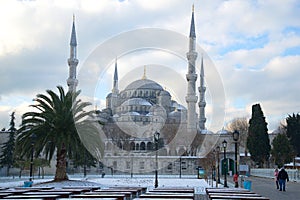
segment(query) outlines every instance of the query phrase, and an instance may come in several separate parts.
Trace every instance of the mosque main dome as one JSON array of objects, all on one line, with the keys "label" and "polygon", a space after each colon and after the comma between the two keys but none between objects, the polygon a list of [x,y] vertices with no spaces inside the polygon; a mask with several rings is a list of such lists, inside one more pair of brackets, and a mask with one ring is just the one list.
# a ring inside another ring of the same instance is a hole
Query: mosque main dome
[{"label": "mosque main dome", "polygon": [[128,90],[143,89],[158,90],[162,91],[163,89],[161,85],[154,81],[149,79],[140,79],[138,80],[137,80],[129,84],[125,89],[125,91]]}]

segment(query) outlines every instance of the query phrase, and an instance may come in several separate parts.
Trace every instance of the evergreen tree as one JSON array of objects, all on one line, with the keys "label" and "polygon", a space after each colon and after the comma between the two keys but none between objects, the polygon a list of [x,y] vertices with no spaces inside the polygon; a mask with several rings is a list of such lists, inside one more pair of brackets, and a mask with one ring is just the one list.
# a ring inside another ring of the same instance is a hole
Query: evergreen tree
[{"label": "evergreen tree", "polygon": [[276,165],[278,165],[278,167],[281,167],[286,163],[292,162],[293,158],[292,148],[286,135],[284,134],[278,134],[274,139],[272,143],[273,148],[272,149],[272,155],[274,159]]},{"label": "evergreen tree", "polygon": [[291,144],[292,145],[297,156],[300,156],[300,144],[299,146],[300,140],[300,115],[298,114],[293,114],[292,116],[290,115],[286,118],[287,126],[287,137],[288,137]]},{"label": "evergreen tree", "polygon": [[270,152],[271,148],[269,139],[267,125],[263,112],[262,112],[260,104],[256,104],[252,106],[252,116],[249,122],[248,136],[247,141],[247,147],[251,155],[251,159],[256,162],[259,166],[260,167],[262,167],[265,162],[269,160]]},{"label": "evergreen tree", "polygon": [[2,154],[0,157],[0,166],[2,167],[6,166],[7,168],[7,176],[9,176],[9,172],[10,168],[14,165],[14,160],[15,142],[15,135],[16,131],[15,124],[14,119],[15,121],[15,115],[14,117],[15,112],[12,112],[11,116],[10,127],[8,130],[9,132],[9,136],[8,141],[3,144],[2,149]]}]

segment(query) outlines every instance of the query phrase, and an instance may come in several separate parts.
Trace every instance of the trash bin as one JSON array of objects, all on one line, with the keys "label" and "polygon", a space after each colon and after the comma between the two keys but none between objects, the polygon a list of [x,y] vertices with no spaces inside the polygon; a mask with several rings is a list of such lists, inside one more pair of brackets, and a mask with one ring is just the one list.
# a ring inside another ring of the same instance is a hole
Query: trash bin
[{"label": "trash bin", "polygon": [[248,180],[244,180],[244,188],[250,190],[251,190],[251,188],[252,182]]},{"label": "trash bin", "polygon": [[23,187],[31,187],[33,183],[33,181],[24,181],[24,183]]}]

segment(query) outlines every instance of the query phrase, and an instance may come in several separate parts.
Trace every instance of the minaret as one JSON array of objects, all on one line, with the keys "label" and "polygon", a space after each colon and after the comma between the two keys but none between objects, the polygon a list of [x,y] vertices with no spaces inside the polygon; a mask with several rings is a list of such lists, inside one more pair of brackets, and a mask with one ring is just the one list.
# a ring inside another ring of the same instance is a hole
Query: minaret
[{"label": "minaret", "polygon": [[199,100],[198,106],[199,104],[199,126],[200,130],[204,130],[205,128],[205,124],[206,120],[205,115],[205,108],[206,104],[205,99],[205,94],[206,88],[204,84],[204,71],[203,60],[203,56],[202,54],[201,63],[200,80],[200,87],[198,87],[199,95],[200,99]]},{"label": "minaret", "polygon": [[116,112],[116,107],[118,106],[119,96],[118,81],[118,77],[117,62],[117,58],[115,61],[115,68],[113,80],[113,87],[111,95],[110,103],[113,116]]},{"label": "minaret", "polygon": [[198,99],[196,95],[196,84],[197,76],[195,68],[195,62],[197,58],[196,45],[196,38],[194,20],[194,5],[193,5],[191,22],[189,40],[189,52],[187,53],[188,65],[188,74],[186,74],[186,78],[188,82],[188,87],[186,99],[188,109],[187,118],[187,130],[188,132],[192,132],[197,131],[197,120],[196,107],[197,99]]},{"label": "minaret", "polygon": [[118,78],[117,63],[117,58],[115,61],[115,68],[114,75],[113,80],[114,78],[113,82],[113,86],[112,93],[114,94],[118,94],[119,93],[118,86]]},{"label": "minaret", "polygon": [[75,92],[76,90],[76,86],[78,85],[78,81],[76,78],[76,68],[78,64],[77,53],[77,43],[76,39],[75,22],[75,17],[73,14],[73,20],[71,36],[70,45],[70,58],[68,59],[69,71],[69,77],[67,80],[67,84],[69,88],[69,92]]}]

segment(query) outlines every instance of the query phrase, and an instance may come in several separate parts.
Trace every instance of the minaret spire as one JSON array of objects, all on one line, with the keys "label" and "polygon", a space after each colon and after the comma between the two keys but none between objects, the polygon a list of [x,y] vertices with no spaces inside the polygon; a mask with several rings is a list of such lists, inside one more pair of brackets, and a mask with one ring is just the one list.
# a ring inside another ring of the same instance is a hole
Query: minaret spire
[{"label": "minaret spire", "polygon": [[196,58],[197,60],[196,43],[195,25],[194,22],[194,8],[192,8],[192,14],[190,30],[189,41],[189,52],[187,53],[188,67],[188,74],[186,74],[186,78],[188,82],[188,87],[186,99],[188,109],[187,118],[187,128],[188,132],[196,132],[197,130],[197,122],[196,105],[198,98],[196,95],[196,84],[197,76],[195,68]]},{"label": "minaret spire", "polygon": [[113,87],[112,92],[116,94],[119,92],[118,87],[118,77],[117,62],[117,57],[115,60],[115,69],[114,74]]},{"label": "minaret spire", "polygon": [[205,128],[205,124],[206,120],[205,115],[205,108],[206,104],[205,99],[205,94],[206,88],[204,82],[204,69],[203,60],[203,56],[202,54],[201,62],[200,79],[200,87],[198,88],[200,99],[198,104],[199,108],[199,126],[200,130],[204,130]]},{"label": "minaret spire", "polygon": [[192,10],[192,15],[190,29],[190,37],[195,38],[196,38],[195,30],[194,17],[194,5],[193,3]]},{"label": "minaret spire", "polygon": [[69,92],[75,92],[76,90],[76,86],[78,85],[78,81],[76,78],[76,68],[78,64],[77,53],[77,42],[76,38],[75,21],[75,17],[73,14],[73,20],[71,36],[70,43],[70,56],[68,60],[69,70],[69,77],[67,80],[67,84],[69,88]]},{"label": "minaret spire", "polygon": [[144,65],[144,73],[142,79],[147,79],[146,72],[146,65]]}]

